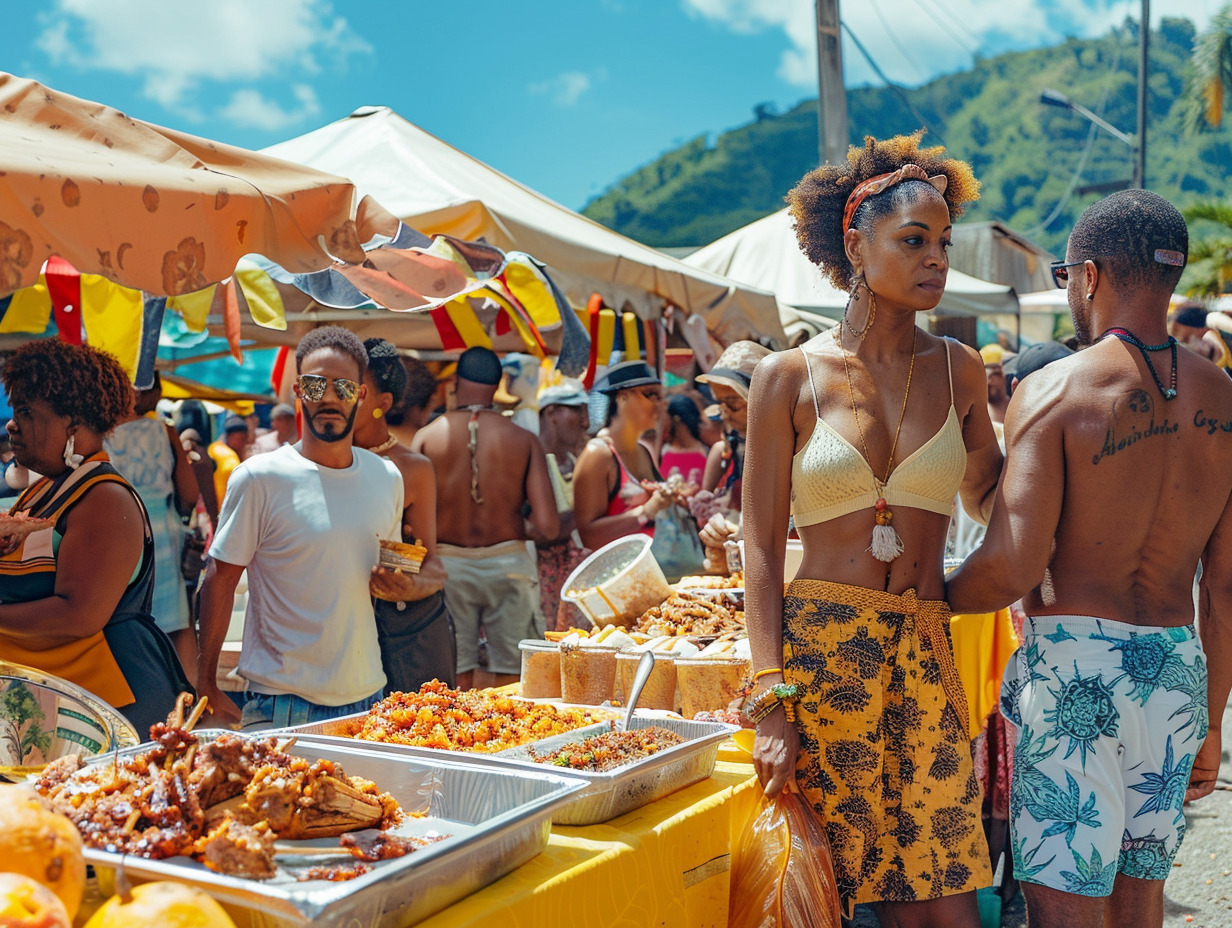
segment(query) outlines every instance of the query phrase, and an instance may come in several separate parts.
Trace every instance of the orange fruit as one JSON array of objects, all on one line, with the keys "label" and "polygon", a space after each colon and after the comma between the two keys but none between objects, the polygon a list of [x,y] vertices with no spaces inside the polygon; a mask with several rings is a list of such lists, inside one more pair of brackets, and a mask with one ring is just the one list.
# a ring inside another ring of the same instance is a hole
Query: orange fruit
[{"label": "orange fruit", "polygon": [[37,797],[21,786],[1,785],[0,790],[0,865],[7,871],[28,876],[49,889],[60,898],[71,919],[78,912],[85,884],[85,865],[82,853],[82,839],[76,828],[68,818],[45,807]]},{"label": "orange fruit", "polygon": [[118,895],[108,899],[85,924],[84,928],[237,928],[219,903],[202,890],[188,885],[169,881],[160,881],[135,886],[127,903]]},{"label": "orange fruit", "polygon": [[0,928],[71,928],[71,920],[63,902],[49,889],[27,876],[14,873],[0,873]]}]

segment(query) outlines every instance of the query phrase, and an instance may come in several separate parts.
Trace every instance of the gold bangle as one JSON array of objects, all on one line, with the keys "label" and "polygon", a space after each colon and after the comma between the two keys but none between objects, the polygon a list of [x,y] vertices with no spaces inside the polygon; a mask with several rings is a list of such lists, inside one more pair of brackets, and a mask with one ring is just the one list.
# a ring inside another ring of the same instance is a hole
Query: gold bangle
[{"label": "gold bangle", "polygon": [[768,668],[755,672],[752,676],[752,680],[756,681],[762,677],[773,674],[783,674],[783,668]]}]

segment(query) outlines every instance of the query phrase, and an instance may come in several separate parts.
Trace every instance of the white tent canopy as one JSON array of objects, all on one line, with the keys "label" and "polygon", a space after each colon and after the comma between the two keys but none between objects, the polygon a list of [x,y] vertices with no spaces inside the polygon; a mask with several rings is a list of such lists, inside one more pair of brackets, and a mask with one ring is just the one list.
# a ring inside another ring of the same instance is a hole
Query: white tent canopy
[{"label": "white tent canopy", "polygon": [[266,153],[348,177],[363,193],[372,194],[394,215],[425,234],[447,234],[469,240],[481,239],[504,250],[526,252],[544,263],[574,306],[584,306],[592,292],[601,293],[610,307],[633,310],[643,318],[657,318],[666,300],[705,319],[707,328],[724,343],[747,337],[767,337],[781,343],[784,336],[774,296],[686,264],[613,231],[549,199],[445,143],[385,107],[365,107],[329,125],[265,149]]},{"label": "white tent canopy", "polygon": [[[687,256],[684,260],[689,264],[749,285],[773,292],[782,305],[835,318],[841,316],[849,295],[834,288],[818,267],[812,264],[799,248],[788,211],[784,209],[742,227]],[[936,312],[964,315],[987,314],[1017,314],[1018,302],[1011,288],[977,279],[950,269],[946,289]]]}]

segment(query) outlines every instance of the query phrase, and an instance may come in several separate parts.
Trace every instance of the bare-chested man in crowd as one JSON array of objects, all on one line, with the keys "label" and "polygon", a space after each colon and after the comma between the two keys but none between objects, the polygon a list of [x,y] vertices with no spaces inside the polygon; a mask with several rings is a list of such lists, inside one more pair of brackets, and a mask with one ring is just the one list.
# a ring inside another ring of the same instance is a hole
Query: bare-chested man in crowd
[{"label": "bare-chested man in crowd", "polygon": [[457,365],[456,407],[417,432],[411,448],[432,460],[437,480],[437,550],[446,568],[445,601],[454,621],[457,638],[457,682],[460,689],[470,688],[478,660],[479,628],[485,628],[489,669],[499,685],[516,681],[520,672],[519,640],[542,637],[546,626],[539,602],[537,561],[533,544],[527,541],[527,517],[540,536],[556,537],[560,525],[543,451],[535,435],[511,422],[491,406],[502,372],[498,356],[488,348],[473,347],[462,354]]},{"label": "bare-chested man in crowd", "polygon": [[[1164,885],[1185,831],[1182,803],[1212,792],[1221,759],[1220,727],[1232,677],[1232,386],[1224,372],[1188,351],[1177,350],[1166,329],[1167,304],[1186,262],[1188,237],[1184,219],[1168,201],[1140,189],[1114,194],[1086,209],[1071,232],[1066,260],[1052,269],[1059,286],[1065,286],[1081,351],[1039,370],[1014,391],[1005,424],[1007,457],[986,539],[948,582],[949,602],[956,613],[989,613],[1026,593],[1024,639],[1005,673],[1001,710],[1017,727],[1011,797],[1015,875],[1024,885],[1030,926],[1162,926]],[[1200,564],[1198,634],[1194,627],[1193,581]]]}]

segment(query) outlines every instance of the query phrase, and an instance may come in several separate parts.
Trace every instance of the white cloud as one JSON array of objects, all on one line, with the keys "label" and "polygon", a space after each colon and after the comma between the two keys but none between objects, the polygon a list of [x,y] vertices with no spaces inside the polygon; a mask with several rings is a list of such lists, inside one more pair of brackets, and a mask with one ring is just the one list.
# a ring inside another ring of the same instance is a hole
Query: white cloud
[{"label": "white cloud", "polygon": [[[53,0],[51,11],[41,14],[43,31],[35,43],[53,64],[129,75],[142,79],[144,95],[181,114],[194,112],[193,96],[201,83],[250,84],[321,72],[322,65],[372,51],[369,45],[352,30],[344,18],[335,14],[330,0],[263,0],[259,5],[246,0],[213,0],[203,4],[151,3],[146,0]],[[259,112],[288,114],[252,90],[236,91],[224,112],[247,118]],[[317,104],[307,105],[298,90],[293,90],[303,114]]]},{"label": "white cloud", "polygon": [[[1008,48],[1023,48],[1055,43],[1067,36],[1094,37],[1105,33],[1113,26],[1140,15],[1140,0],[1018,0],[996,3],[985,0],[848,0],[840,10],[845,24],[856,35],[891,81],[914,86],[942,73],[969,67],[974,50],[986,55]],[[817,87],[815,8],[812,0],[681,0],[687,13],[714,22],[740,35],[780,30],[790,46],[781,53],[777,76],[787,83],[803,89]],[[1156,27],[1163,16],[1191,18],[1201,29],[1224,0],[1171,0],[1166,4],[1153,4],[1152,21]],[[843,44],[845,81],[849,86],[882,81],[845,34]]]},{"label": "white cloud", "polygon": [[592,80],[589,74],[577,71],[569,71],[560,74],[548,80],[532,83],[528,88],[531,93],[539,95],[551,95],[554,101],[560,106],[569,107],[575,105],[580,97],[592,87]]},{"label": "white cloud", "polygon": [[311,87],[302,84],[293,86],[292,91],[298,105],[289,109],[266,97],[256,89],[246,88],[235,91],[227,105],[220,111],[220,115],[238,126],[272,130],[280,130],[297,124],[320,114],[321,108],[316,95]]}]

